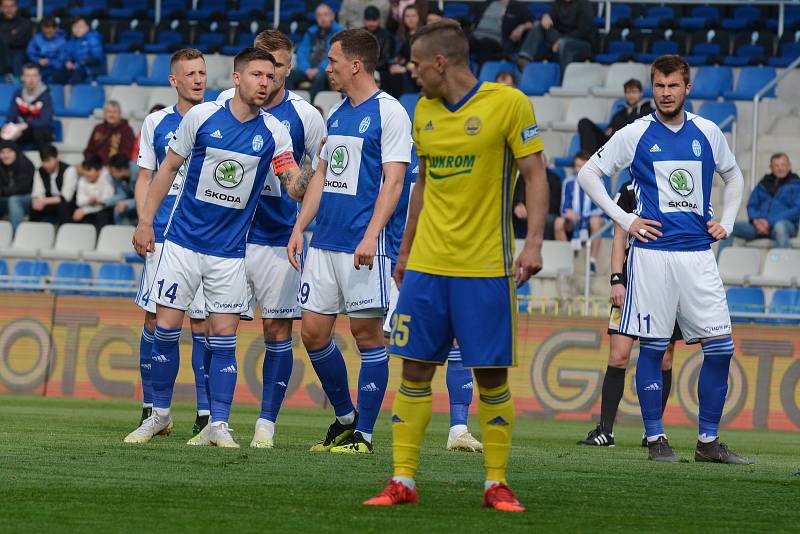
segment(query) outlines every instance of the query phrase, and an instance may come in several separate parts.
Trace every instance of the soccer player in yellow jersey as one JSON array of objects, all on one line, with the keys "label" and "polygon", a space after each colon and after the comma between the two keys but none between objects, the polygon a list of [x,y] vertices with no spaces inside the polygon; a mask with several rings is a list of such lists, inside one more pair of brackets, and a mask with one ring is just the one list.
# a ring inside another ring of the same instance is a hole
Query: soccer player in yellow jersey
[{"label": "soccer player in yellow jersey", "polygon": [[[409,216],[394,275],[400,289],[390,340],[390,354],[403,359],[402,382],[392,407],[394,479],[379,495],[364,502],[368,505],[393,505],[418,502],[415,480],[423,434],[432,414],[431,382],[437,365],[443,365],[454,337],[460,342],[463,366],[473,369],[479,392],[478,416],[483,434],[486,475],[484,506],[515,513],[525,510],[506,484],[506,473],[515,413],[507,381],[507,369],[515,365],[516,300],[514,287],[542,269],[541,246],[548,201],[548,194],[542,145],[530,100],[517,90],[496,83],[479,83],[469,69],[467,39],[457,23],[447,19],[421,28],[414,37],[411,56],[412,71],[424,95],[416,107],[413,132],[420,160],[418,179],[410,200]],[[526,198],[529,214],[527,239],[518,259],[513,261],[511,203],[517,169],[527,183]]]}]

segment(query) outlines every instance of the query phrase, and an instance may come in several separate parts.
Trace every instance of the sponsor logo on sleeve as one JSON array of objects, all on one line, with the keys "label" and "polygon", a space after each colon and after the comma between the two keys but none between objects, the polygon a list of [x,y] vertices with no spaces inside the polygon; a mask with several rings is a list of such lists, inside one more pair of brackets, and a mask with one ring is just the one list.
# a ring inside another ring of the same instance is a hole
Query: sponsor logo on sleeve
[{"label": "sponsor logo on sleeve", "polygon": [[534,123],[534,124],[524,129],[521,133],[521,138],[523,143],[527,143],[532,140],[539,136],[539,132],[538,125]]}]

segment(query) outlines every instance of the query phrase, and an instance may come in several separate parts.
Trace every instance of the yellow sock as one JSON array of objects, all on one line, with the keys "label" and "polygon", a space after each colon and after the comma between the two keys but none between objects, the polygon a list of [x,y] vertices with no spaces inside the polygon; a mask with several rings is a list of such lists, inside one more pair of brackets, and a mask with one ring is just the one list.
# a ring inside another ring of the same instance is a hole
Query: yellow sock
[{"label": "yellow sock", "polygon": [[481,428],[484,447],[484,461],[486,469],[486,479],[506,483],[506,472],[511,444],[512,433],[515,422],[515,413],[513,401],[507,384],[494,388],[486,388],[479,386],[478,416]]},{"label": "yellow sock", "polygon": [[392,422],[394,475],[415,479],[423,435],[431,418],[432,402],[431,382],[419,382],[409,381],[404,378],[394,400],[392,411]]}]

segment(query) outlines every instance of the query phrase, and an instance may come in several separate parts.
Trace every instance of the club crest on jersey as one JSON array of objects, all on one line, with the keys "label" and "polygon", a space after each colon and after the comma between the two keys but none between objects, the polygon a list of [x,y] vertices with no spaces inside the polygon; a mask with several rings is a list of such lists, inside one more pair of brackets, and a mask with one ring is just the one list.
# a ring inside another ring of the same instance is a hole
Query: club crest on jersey
[{"label": "club crest on jersey", "polygon": [[287,130],[287,131],[291,132],[291,124],[288,120],[284,120],[283,122],[282,120],[282,124]]},{"label": "club crest on jersey", "polygon": [[694,189],[694,181],[690,172],[684,169],[676,169],[669,175],[669,184],[673,191],[684,197],[690,195]]},{"label": "club crest on jersey", "polygon": [[258,152],[262,149],[264,145],[264,141],[263,137],[259,134],[252,139],[252,148],[254,152]]},{"label": "club crest on jersey", "polygon": [[[244,176],[244,168],[238,161],[232,160],[225,160],[218,164],[214,171],[214,178],[218,185],[227,189],[231,189],[234,188],[240,184]],[[255,145],[255,138],[253,142]]]},{"label": "club crest on jersey", "polygon": [[694,154],[696,157],[700,157],[702,152],[702,150],[700,142],[696,139],[695,138],[692,142],[692,150]]},{"label": "club crest on jersey", "polygon": [[465,133],[472,136],[477,135],[480,131],[482,127],[482,123],[480,118],[474,116],[467,119],[464,125]]},{"label": "club crest on jersey", "polygon": [[361,122],[359,126],[359,133],[363,133],[362,134],[366,132],[370,125],[371,121],[369,116],[366,116]]},{"label": "club crest on jersey", "polygon": [[330,169],[335,175],[341,175],[347,167],[349,160],[349,155],[347,149],[343,144],[335,148],[331,154]]}]

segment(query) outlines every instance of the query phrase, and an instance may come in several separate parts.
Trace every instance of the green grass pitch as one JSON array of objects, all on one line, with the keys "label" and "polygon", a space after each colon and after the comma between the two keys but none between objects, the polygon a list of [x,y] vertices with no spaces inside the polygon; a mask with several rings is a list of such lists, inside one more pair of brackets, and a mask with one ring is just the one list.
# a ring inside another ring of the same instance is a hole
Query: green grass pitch
[{"label": "green grass pitch", "polygon": [[698,531],[797,531],[800,526],[800,434],[727,430],[722,438],[736,451],[757,459],[756,466],[699,465],[691,461],[695,435],[691,428],[670,429],[671,441],[682,461],[677,464],[653,464],[639,445],[641,429],[636,425],[618,426],[616,449],[580,448],[574,445],[590,428],[589,423],[518,419],[510,467],[510,484],[529,511],[523,514],[505,514],[480,508],[483,472],[481,455],[445,451],[447,417],[435,415],[426,435],[418,481],[421,504],[387,509],[368,509],[359,504],[382,488],[391,473],[389,417],[384,411],[376,430],[376,455],[367,458],[307,453],[308,447],[323,435],[331,416],[322,410],[285,409],[280,418],[275,450],[248,449],[257,408],[236,405],[231,423],[242,450],[185,447],[193,420],[193,406],[181,403],[174,408],[175,433],[145,446],[124,445],[122,439],[138,420],[139,408],[135,402],[0,397],[0,500],[1,506],[0,532],[281,532],[453,532]]}]

